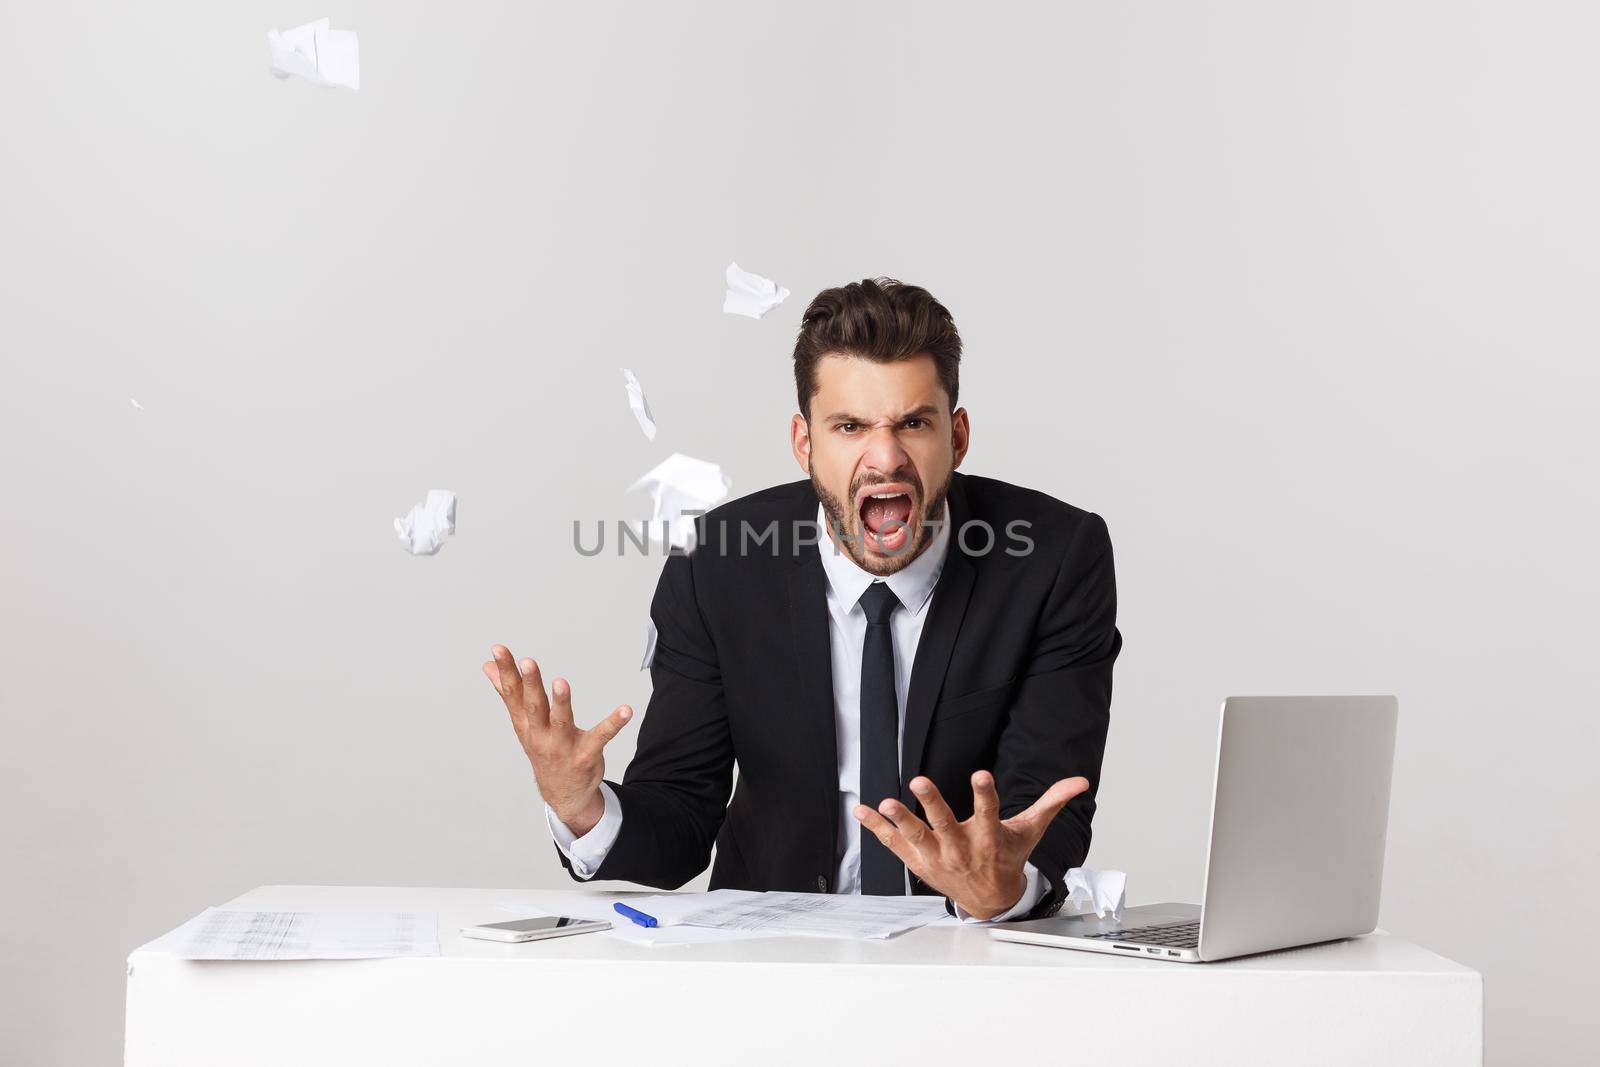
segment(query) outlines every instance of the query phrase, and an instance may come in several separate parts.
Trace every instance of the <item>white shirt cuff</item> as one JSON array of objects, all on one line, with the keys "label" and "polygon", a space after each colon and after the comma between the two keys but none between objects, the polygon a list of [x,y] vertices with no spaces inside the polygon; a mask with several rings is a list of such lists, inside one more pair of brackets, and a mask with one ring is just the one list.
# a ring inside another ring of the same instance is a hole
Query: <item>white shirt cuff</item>
[{"label": "white shirt cuff", "polygon": [[622,814],[619,800],[608,783],[602,781],[600,787],[604,802],[604,811],[601,818],[589,832],[579,838],[559,819],[549,805],[545,805],[547,823],[553,839],[558,848],[571,864],[573,873],[583,880],[590,878],[603,862],[619,834]]},{"label": "white shirt cuff", "polygon": [[1036,867],[1030,862],[1026,862],[1024,867],[1025,887],[1019,900],[1007,911],[987,920],[979,920],[974,918],[957,903],[952,902],[956,916],[963,922],[1002,922],[1027,914],[1042,898],[1046,882]]}]

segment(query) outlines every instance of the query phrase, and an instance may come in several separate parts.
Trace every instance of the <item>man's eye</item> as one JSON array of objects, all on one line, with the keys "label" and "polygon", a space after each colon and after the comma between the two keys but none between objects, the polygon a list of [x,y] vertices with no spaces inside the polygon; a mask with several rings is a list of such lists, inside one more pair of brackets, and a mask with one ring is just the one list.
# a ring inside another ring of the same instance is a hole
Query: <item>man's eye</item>
[{"label": "man's eye", "polygon": [[915,429],[922,428],[925,424],[925,420],[918,418],[912,418],[905,421],[904,425],[909,429]]},{"label": "man's eye", "polygon": [[839,429],[843,432],[851,432],[856,428],[858,424],[852,423],[839,424]]}]

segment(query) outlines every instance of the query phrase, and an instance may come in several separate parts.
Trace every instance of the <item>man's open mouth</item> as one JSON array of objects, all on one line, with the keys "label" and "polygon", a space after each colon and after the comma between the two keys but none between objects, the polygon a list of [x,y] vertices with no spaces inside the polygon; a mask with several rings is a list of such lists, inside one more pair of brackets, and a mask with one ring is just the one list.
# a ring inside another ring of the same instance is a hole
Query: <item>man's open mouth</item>
[{"label": "man's open mouth", "polygon": [[901,550],[907,542],[914,501],[909,489],[899,486],[883,486],[866,489],[858,502],[858,511],[864,532],[869,538],[874,540],[881,551],[893,553]]}]

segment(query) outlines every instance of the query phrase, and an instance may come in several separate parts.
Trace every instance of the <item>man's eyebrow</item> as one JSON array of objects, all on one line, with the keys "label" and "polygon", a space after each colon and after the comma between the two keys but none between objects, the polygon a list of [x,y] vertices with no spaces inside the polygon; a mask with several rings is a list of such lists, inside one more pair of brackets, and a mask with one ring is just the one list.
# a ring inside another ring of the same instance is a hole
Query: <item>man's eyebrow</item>
[{"label": "man's eyebrow", "polygon": [[[930,403],[921,405],[897,417],[894,421],[902,422],[912,418],[926,418],[935,415],[939,410],[936,405]],[[831,425],[846,423],[856,423],[865,424],[873,421],[865,417],[848,413],[834,413],[825,417],[824,421]]]}]

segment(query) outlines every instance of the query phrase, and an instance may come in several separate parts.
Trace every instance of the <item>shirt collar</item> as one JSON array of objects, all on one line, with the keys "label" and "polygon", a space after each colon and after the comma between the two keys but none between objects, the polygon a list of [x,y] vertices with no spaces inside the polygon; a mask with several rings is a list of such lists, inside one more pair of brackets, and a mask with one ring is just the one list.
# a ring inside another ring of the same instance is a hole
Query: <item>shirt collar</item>
[{"label": "shirt collar", "polygon": [[[936,534],[928,547],[905,567],[883,579],[907,611],[914,615],[920,613],[933,592],[949,550],[950,535],[949,506],[946,502]],[[817,547],[830,588],[848,610],[852,610],[869,585],[879,578],[855,563],[848,554],[836,547],[829,534],[826,515],[820,502],[817,511],[818,528],[821,539]]]}]

